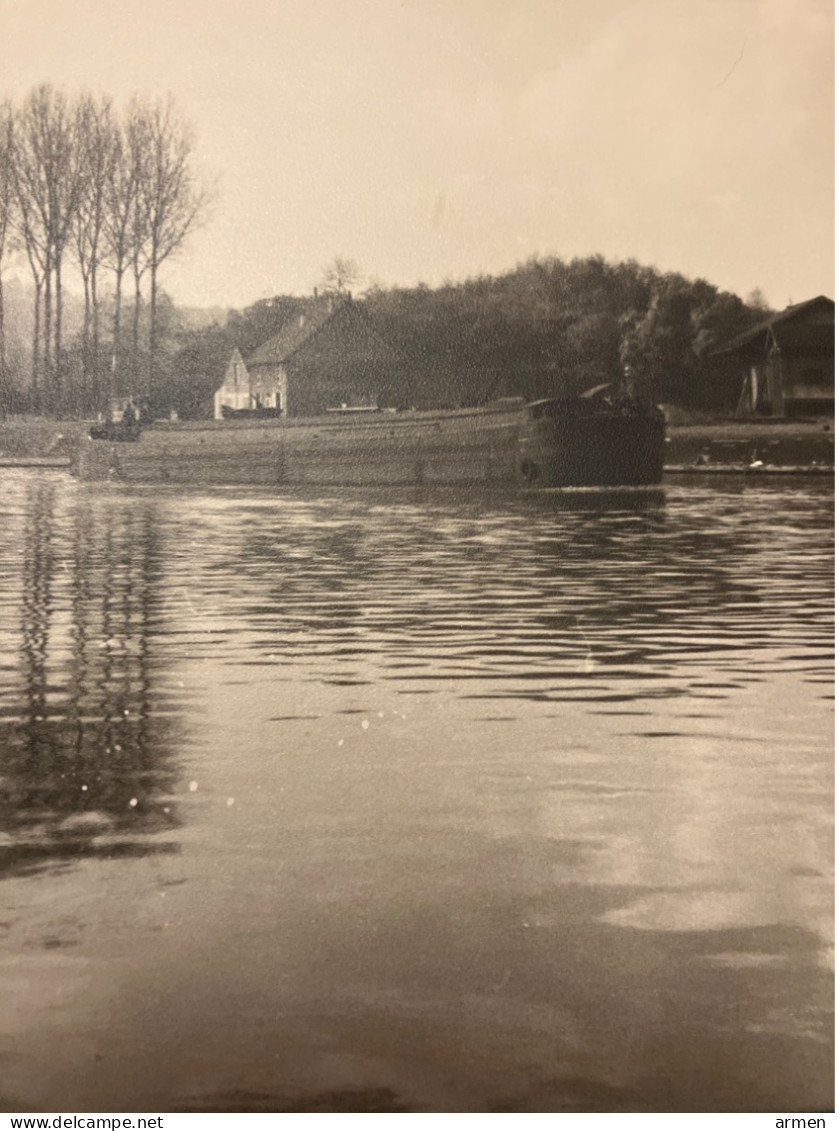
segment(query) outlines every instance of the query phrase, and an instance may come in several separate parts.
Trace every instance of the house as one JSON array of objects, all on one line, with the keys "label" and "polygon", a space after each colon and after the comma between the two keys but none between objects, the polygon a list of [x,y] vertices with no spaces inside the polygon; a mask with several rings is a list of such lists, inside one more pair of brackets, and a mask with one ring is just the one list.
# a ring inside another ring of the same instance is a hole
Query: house
[{"label": "house", "polygon": [[834,413],[834,360],[835,302],[822,295],[804,302],[790,306],[713,351],[714,356],[734,373],[741,384],[736,415],[760,414],[778,416],[820,415]]},{"label": "house", "polygon": [[225,371],[221,387],[214,393],[214,417],[219,420],[223,417],[222,405],[236,411],[248,410],[255,407],[253,392],[250,382],[249,374],[239,350],[236,348]]},{"label": "house", "polygon": [[261,345],[245,362],[237,350],[232,355],[220,387],[214,395],[214,416],[220,420],[232,411],[295,416],[318,415],[331,409],[374,408],[393,368],[398,362],[398,355],[375,331],[358,305],[348,295],[309,299],[297,315],[287,321],[276,335]]}]

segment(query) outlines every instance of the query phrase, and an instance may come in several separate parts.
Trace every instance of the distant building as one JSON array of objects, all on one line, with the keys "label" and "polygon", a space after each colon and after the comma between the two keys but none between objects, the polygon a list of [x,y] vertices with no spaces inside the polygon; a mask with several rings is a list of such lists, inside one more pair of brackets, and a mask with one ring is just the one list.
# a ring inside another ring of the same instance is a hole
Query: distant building
[{"label": "distant building", "polygon": [[222,405],[236,411],[249,410],[255,407],[253,391],[246,366],[238,349],[235,349],[227,366],[221,386],[214,395],[214,415],[217,420],[222,418]]},{"label": "distant building", "polygon": [[740,381],[737,415],[757,414],[779,416],[821,415],[834,413],[835,302],[823,295],[789,307],[714,350],[714,356],[727,365]]},{"label": "distant building", "polygon": [[237,412],[298,416],[316,415],[335,408],[356,409],[377,407],[380,392],[398,359],[397,354],[373,329],[362,310],[348,297],[310,299],[303,311],[283,325],[278,334],[261,345],[245,362],[237,350],[232,355],[221,386],[214,396],[214,413],[216,420]]}]

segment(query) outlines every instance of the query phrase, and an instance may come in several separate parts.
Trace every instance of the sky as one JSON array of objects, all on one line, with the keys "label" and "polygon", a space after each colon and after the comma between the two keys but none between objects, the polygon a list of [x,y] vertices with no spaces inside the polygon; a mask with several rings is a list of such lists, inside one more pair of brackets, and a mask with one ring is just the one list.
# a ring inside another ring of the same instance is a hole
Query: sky
[{"label": "sky", "polygon": [[0,96],[20,100],[39,82],[111,95],[119,106],[136,93],[173,98],[180,116],[194,126],[197,166],[215,191],[211,212],[178,257],[164,267],[160,283],[180,305],[240,307],[276,294],[309,294],[337,255],[355,260],[362,274],[357,286],[430,285],[509,270],[532,256],[630,258],[747,296],[756,287],[775,308],[834,291],[834,30],[830,0],[121,0],[0,0]]}]

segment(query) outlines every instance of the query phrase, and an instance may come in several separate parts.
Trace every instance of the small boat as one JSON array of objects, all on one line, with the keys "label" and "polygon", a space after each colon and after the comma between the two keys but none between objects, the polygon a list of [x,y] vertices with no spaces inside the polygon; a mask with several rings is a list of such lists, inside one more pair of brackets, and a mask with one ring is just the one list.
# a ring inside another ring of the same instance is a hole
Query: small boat
[{"label": "small boat", "polygon": [[103,423],[92,425],[89,430],[89,437],[94,440],[103,440],[113,442],[138,442],[142,430],[137,422],[115,421],[108,421]]},{"label": "small boat", "polygon": [[335,413],[319,417],[235,418],[219,421],[157,423],[143,428],[137,443],[126,446],[113,441],[134,437],[91,433],[90,441],[78,447],[72,469],[83,480],[112,478],[122,482],[283,486],[475,486],[523,489],[646,486],[662,482],[665,424],[660,408],[628,397],[612,386],[601,386],[580,397],[546,399],[528,403],[513,397],[475,408],[426,411]]}]

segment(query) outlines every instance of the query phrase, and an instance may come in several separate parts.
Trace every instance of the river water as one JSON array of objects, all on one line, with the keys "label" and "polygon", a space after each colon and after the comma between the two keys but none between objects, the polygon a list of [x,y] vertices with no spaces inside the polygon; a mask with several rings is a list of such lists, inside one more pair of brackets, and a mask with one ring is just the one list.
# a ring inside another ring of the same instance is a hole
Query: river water
[{"label": "river water", "polygon": [[831,1108],[832,762],[832,489],[819,481],[703,479],[623,496],[585,492],[502,501],[409,492],[273,496],[253,490],[180,491],[80,484],[59,473],[0,472],[0,893],[0,1090],[7,1111],[810,1111]]}]

